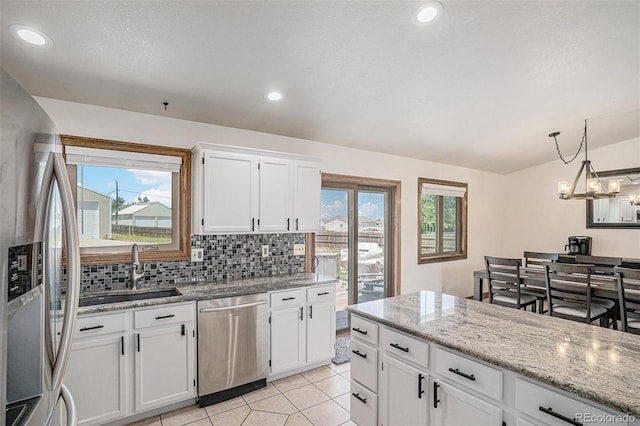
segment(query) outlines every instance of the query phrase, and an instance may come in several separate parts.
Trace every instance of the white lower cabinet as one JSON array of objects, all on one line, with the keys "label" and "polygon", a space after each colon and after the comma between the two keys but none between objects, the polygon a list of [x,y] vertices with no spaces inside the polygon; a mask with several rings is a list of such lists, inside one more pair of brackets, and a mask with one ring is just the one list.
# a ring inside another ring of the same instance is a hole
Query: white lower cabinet
[{"label": "white lower cabinet", "polygon": [[126,404],[127,388],[126,377],[127,369],[124,344],[124,334],[117,334],[108,336],[79,339],[73,344],[69,365],[64,379],[64,383],[73,395],[77,407],[78,425],[100,424],[126,415]]},{"label": "white lower cabinet", "polygon": [[323,362],[329,362],[335,353],[335,283],[316,286],[305,289],[293,289],[273,292],[269,293],[270,313],[270,376],[281,375]]},{"label": "white lower cabinet", "polygon": [[355,382],[351,382],[350,408],[351,420],[358,425],[370,425],[372,426],[377,424],[377,395],[373,392]]},{"label": "white lower cabinet", "polygon": [[431,379],[430,386],[433,391],[432,399],[434,408],[430,410],[431,426],[465,425],[484,426],[501,426],[502,422],[502,410],[498,407],[493,405],[442,381]]},{"label": "white lower cabinet", "polygon": [[135,411],[141,411],[162,406],[172,402],[184,400],[194,395],[194,366],[192,360],[194,352],[193,337],[193,329],[191,324],[175,324],[173,325],[141,331],[136,334],[135,371]]},{"label": "white lower cabinet", "polygon": [[382,425],[427,425],[429,393],[427,388],[429,377],[425,372],[417,369],[386,354],[382,354],[381,377],[379,391],[379,407],[380,421]]},{"label": "white lower cabinet", "polygon": [[83,426],[100,425],[172,403],[195,398],[195,303],[163,305],[151,308],[138,308],[113,313],[82,316],[78,318],[70,360],[64,380],[74,398],[78,412],[78,423]]}]

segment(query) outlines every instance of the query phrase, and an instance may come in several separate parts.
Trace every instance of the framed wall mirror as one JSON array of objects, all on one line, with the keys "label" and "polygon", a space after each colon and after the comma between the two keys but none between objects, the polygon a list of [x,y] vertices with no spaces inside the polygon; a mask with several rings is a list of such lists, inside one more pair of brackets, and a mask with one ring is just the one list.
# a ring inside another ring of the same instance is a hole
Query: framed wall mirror
[{"label": "framed wall mirror", "polygon": [[615,198],[594,200],[587,200],[586,211],[586,228],[640,228],[640,167],[634,168],[604,171],[599,171],[598,176],[605,182],[615,178],[621,182],[621,189]]}]

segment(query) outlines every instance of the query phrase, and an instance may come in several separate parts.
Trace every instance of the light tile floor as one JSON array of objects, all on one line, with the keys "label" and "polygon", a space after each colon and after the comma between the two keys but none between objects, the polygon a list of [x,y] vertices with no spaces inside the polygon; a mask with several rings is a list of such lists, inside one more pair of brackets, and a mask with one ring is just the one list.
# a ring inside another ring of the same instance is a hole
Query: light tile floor
[{"label": "light tile floor", "polygon": [[194,405],[153,417],[131,424],[137,426],[253,426],[356,426],[350,419],[350,399],[349,395],[350,363],[338,365],[331,364],[269,383],[267,387],[228,401],[202,408]]}]

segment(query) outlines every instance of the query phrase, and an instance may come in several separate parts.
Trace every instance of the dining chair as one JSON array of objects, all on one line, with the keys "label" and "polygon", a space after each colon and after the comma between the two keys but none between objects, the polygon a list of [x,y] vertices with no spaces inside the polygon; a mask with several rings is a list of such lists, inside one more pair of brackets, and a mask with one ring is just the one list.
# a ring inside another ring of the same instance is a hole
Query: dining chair
[{"label": "dining chair", "polygon": [[536,312],[536,304],[538,297],[534,295],[524,293],[521,288],[520,267],[523,265],[521,259],[514,259],[485,256],[485,266],[488,278],[489,296],[489,303],[520,309],[531,306],[532,312]]},{"label": "dining chair", "polygon": [[542,269],[545,263],[552,262],[557,262],[559,258],[559,253],[549,253],[528,251],[524,251],[525,267],[529,267],[538,268]]},{"label": "dining chair", "polygon": [[591,324],[594,320],[600,320],[600,325],[608,327],[610,318],[614,319],[613,325],[616,330],[615,313],[616,303],[611,300],[592,297],[591,292],[592,283],[591,279],[594,269],[593,265],[586,265],[551,263],[546,263],[544,268],[548,308],[547,315]]},{"label": "dining chair", "polygon": [[622,258],[616,257],[593,256],[587,255],[576,255],[576,263],[581,264],[585,264],[594,265],[594,274],[609,275],[613,275],[613,270],[615,266],[620,266],[622,262]]},{"label": "dining chair", "polygon": [[616,267],[614,269],[618,287],[621,327],[622,331],[624,331],[636,334],[640,334],[640,269],[635,269]]}]

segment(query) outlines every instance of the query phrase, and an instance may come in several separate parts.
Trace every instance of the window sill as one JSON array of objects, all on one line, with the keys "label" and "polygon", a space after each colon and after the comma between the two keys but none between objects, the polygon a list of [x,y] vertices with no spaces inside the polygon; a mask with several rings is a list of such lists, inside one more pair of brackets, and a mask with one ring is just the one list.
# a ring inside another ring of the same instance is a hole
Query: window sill
[{"label": "window sill", "polygon": [[450,261],[467,259],[467,253],[457,253],[455,254],[450,254],[444,255],[442,254],[424,257],[422,257],[418,260],[418,264],[425,264],[443,262]]}]

